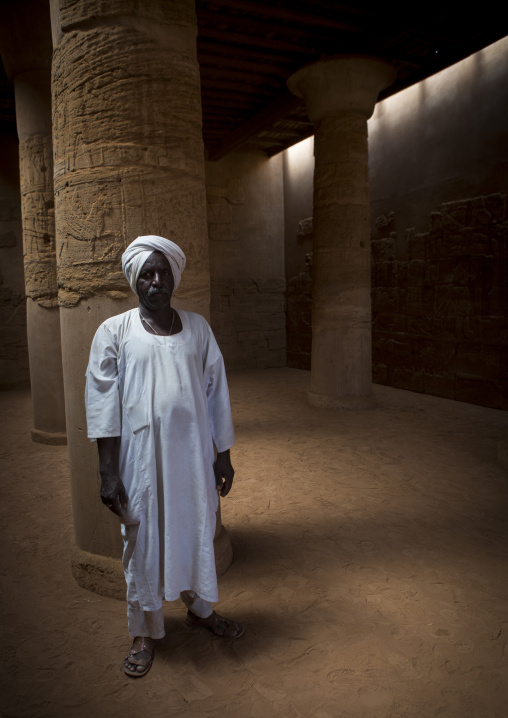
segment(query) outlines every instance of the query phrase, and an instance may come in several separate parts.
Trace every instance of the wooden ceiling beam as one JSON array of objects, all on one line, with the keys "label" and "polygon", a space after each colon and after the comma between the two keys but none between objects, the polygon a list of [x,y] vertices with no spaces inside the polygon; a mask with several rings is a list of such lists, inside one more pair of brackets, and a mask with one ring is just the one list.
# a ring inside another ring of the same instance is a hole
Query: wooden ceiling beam
[{"label": "wooden ceiling beam", "polygon": [[[198,58],[201,52],[205,52],[209,54],[234,63],[239,58],[244,58],[256,64],[259,62],[272,62],[279,66],[294,66],[295,60],[295,53],[289,53],[283,50],[279,52],[274,48],[256,48],[253,44],[246,47],[237,44],[233,45],[210,40],[198,34],[197,43]],[[296,58],[298,62],[302,54],[300,50]]]},{"label": "wooden ceiling beam", "polygon": [[293,131],[300,132],[309,128],[314,128],[314,124],[309,121],[289,121],[281,120],[274,123],[273,128],[276,131]]},{"label": "wooden ceiling beam", "polygon": [[292,42],[275,38],[270,38],[266,36],[251,35],[238,32],[234,32],[229,29],[221,29],[214,27],[204,25],[200,25],[198,29],[198,35],[204,37],[213,38],[227,45],[235,44],[251,46],[270,50],[274,49],[301,55],[320,55],[320,50],[317,45],[313,46],[303,46],[296,42]]},{"label": "wooden ceiling beam", "polygon": [[[223,65],[227,67],[233,66],[239,70],[244,70],[248,72],[260,73],[266,76],[276,76],[286,78],[292,70],[292,63],[288,59],[270,63],[271,62],[262,61],[239,59],[239,57],[234,57],[198,51],[198,62],[201,68],[206,66],[213,67],[220,67]],[[248,57],[252,57],[252,53],[247,53]]]},{"label": "wooden ceiling beam", "polygon": [[284,21],[278,23],[254,19],[245,15],[233,14],[228,14],[201,9],[198,14],[198,27],[206,26],[209,22],[212,26],[230,29],[234,28],[241,32],[259,37],[282,38],[289,36],[288,42],[295,41],[299,43],[311,41],[321,43],[329,35],[335,35],[346,32],[327,27],[326,32],[322,26],[319,30],[312,28],[306,23],[302,26],[289,25]]},{"label": "wooden ceiling beam", "polygon": [[237,70],[233,68],[212,67],[200,65],[200,73],[201,77],[211,78],[212,80],[216,79],[220,81],[225,80],[236,80],[257,86],[260,85],[275,88],[279,88],[286,85],[283,77],[276,78],[276,77],[257,74],[253,72],[248,72],[241,70]]},{"label": "wooden ceiling beam", "polygon": [[255,140],[259,139],[265,141],[279,141],[286,142],[287,140],[297,142],[302,133],[294,131],[293,132],[287,131],[278,131],[274,129],[270,129],[268,130],[264,130],[256,134],[253,139]]},{"label": "wooden ceiling beam", "polygon": [[300,104],[302,100],[294,96],[287,90],[275,100],[242,125],[236,130],[228,135],[218,146],[209,149],[209,160],[214,161],[219,159],[227,153],[238,147],[261,130],[271,126],[273,123],[287,115],[294,107]]},{"label": "wooden ceiling beam", "polygon": [[214,107],[218,105],[226,109],[239,109],[243,111],[244,115],[259,111],[260,107],[262,107],[258,101],[252,98],[248,99],[231,98],[229,94],[225,96],[218,93],[211,98],[202,98],[202,112],[206,114],[206,108],[210,105]]},{"label": "wooden ceiling beam", "polygon": [[[215,0],[212,4],[216,7],[226,7],[237,10],[241,10],[265,17],[275,18],[288,22],[292,22],[308,26],[346,31],[349,32],[361,32],[363,28],[359,25],[346,22],[337,19],[337,13],[335,9],[335,17],[304,12],[299,10],[286,8],[271,4],[264,4],[250,0]],[[201,8],[211,3],[197,2],[199,16]],[[343,12],[347,12],[344,7]]]},{"label": "wooden ceiling beam", "polygon": [[273,145],[272,147],[265,150],[266,154],[270,157],[275,155],[284,150],[310,137],[315,133],[313,129],[306,132],[301,135],[296,141],[289,143],[285,144],[282,146],[277,146]]},{"label": "wooden ceiling beam", "polygon": [[240,82],[229,81],[218,78],[208,77],[206,83],[208,88],[211,92],[215,92],[217,90],[226,90],[233,93],[237,93],[260,98],[273,97],[280,88],[267,87],[267,85],[255,85],[251,84],[246,81]]}]

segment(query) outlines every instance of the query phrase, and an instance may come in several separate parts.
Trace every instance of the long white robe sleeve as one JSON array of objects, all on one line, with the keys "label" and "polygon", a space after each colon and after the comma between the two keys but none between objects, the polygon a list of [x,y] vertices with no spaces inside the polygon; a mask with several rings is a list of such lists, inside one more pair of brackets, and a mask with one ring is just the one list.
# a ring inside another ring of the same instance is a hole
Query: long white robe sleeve
[{"label": "long white robe sleeve", "polygon": [[200,315],[179,310],[183,328],[179,334],[168,337],[149,334],[143,327],[137,309],[107,320],[99,329],[93,342],[87,376],[86,401],[89,438],[120,435],[119,470],[128,495],[128,505],[122,521],[124,544],[123,564],[127,583],[127,600],[137,602],[144,611],[159,610],[163,597],[173,601],[185,590],[193,590],[206,601],[218,601],[213,542],[218,501],[213,468],[213,441],[218,451],[223,451],[235,443],[227,383],[221,354],[210,328]]},{"label": "long white robe sleeve", "polygon": [[234,431],[231,414],[229,394],[223,358],[213,334],[211,332],[206,348],[206,353],[203,360],[206,391],[211,432],[217,451],[221,452],[231,448],[235,441]]},{"label": "long white robe sleeve", "polygon": [[96,333],[92,345],[87,373],[85,400],[87,411],[88,437],[94,439],[101,437],[115,437],[121,435],[122,418],[118,382],[117,351],[114,340],[104,323]]}]

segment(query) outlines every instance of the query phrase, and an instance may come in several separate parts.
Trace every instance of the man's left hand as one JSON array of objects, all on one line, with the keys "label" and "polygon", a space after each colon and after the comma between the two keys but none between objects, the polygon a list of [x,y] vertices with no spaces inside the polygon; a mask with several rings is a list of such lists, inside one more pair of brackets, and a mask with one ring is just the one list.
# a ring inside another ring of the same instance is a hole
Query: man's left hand
[{"label": "man's left hand", "polygon": [[227,496],[231,488],[235,472],[232,466],[230,456],[230,451],[228,450],[222,452],[218,452],[214,466],[214,470],[217,489],[221,497]]}]

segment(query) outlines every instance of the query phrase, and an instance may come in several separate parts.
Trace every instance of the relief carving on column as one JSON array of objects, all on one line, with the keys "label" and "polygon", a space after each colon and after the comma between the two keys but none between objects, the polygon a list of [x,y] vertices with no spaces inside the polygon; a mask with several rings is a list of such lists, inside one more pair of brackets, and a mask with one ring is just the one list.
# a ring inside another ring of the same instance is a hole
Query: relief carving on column
[{"label": "relief carving on column", "polygon": [[[60,305],[72,307],[85,297],[104,295],[117,299],[130,297],[130,291],[121,271],[120,258],[127,244],[139,235],[150,234],[162,235],[177,242],[187,255],[188,267],[181,286],[175,296],[195,311],[207,313],[209,300],[209,274],[204,185],[203,145],[200,127],[200,78],[195,56],[195,29],[161,24],[155,32],[149,3],[131,3],[121,0],[108,6],[103,3],[60,3],[63,28],[72,20],[73,31],[64,33],[53,54],[53,121],[54,125],[56,228]],[[153,9],[161,23],[193,17],[193,3],[154,3]],[[111,25],[101,17],[114,13],[113,5],[133,14],[123,24]],[[78,15],[89,18],[93,8],[93,26],[80,29]],[[143,32],[135,16],[139,11],[150,32]]]},{"label": "relief carving on column", "polygon": [[57,305],[57,292],[53,179],[52,144],[51,135],[34,135],[21,142],[19,147],[21,196],[23,221],[24,263],[26,295],[43,307],[52,307]]}]

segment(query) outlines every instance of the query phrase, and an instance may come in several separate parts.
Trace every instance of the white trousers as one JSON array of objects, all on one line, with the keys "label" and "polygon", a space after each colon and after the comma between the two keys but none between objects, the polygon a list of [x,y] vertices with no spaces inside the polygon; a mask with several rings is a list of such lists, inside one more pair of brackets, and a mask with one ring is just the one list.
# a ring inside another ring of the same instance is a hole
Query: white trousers
[{"label": "white trousers", "polygon": [[[145,611],[140,607],[138,603],[128,602],[127,605],[128,627],[130,636],[134,637],[138,636],[159,639],[163,638],[165,634],[164,627],[163,612],[162,608],[156,611]],[[202,618],[206,618],[212,614],[213,610],[211,603],[202,599],[193,591],[184,591],[180,593],[180,597],[188,609],[195,615]]]}]

